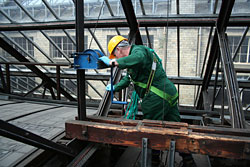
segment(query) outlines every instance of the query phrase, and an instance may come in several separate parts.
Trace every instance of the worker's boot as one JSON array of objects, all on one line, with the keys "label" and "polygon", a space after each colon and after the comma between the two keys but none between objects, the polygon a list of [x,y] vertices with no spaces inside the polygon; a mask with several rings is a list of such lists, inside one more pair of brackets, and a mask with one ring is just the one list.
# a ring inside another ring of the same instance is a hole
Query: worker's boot
[{"label": "worker's boot", "polygon": [[197,167],[195,162],[191,154],[181,153],[179,153],[183,160],[182,159],[182,163],[181,167]]}]

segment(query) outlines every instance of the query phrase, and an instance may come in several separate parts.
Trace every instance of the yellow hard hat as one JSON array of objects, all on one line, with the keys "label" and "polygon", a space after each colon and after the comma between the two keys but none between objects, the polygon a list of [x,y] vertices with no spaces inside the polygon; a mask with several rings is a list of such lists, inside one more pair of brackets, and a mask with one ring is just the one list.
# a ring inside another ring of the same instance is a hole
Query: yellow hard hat
[{"label": "yellow hard hat", "polygon": [[118,35],[113,37],[112,37],[108,44],[108,50],[110,54],[109,58],[112,59],[116,58],[115,57],[113,53],[113,52],[115,48],[121,41],[126,40],[128,41],[128,39],[123,37],[123,36]]}]

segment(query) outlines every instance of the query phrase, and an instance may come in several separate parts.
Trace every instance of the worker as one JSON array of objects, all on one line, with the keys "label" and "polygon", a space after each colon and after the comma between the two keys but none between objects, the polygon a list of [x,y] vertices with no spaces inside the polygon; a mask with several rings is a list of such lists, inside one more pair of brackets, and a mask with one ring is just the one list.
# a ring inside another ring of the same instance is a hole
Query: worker
[{"label": "worker", "polygon": [[[127,69],[127,75],[122,78],[120,82],[113,86],[113,91],[118,91],[127,87],[128,87],[131,82],[134,84],[134,88],[139,97],[142,99],[141,106],[143,114],[143,119],[159,120],[172,121],[176,122],[180,122],[180,116],[177,105],[178,95],[176,88],[172,82],[167,78],[166,73],[163,68],[160,59],[155,52],[151,49],[145,46],[141,45],[130,45],[127,39],[122,36],[117,35],[110,40],[108,44],[108,50],[110,54],[109,59],[106,55],[99,59],[109,66],[113,64],[121,69]],[[186,158],[188,156],[184,156],[183,161],[183,165],[187,166],[184,160],[186,159],[190,162],[190,158]],[[110,91],[112,86],[110,84],[105,88]],[[152,157],[152,163],[154,158]]]}]

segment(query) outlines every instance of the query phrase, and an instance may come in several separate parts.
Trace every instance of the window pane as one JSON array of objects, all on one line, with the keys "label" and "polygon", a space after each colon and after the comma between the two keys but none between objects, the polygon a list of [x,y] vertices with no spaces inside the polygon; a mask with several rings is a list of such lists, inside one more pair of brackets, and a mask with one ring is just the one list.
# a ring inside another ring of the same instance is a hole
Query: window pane
[{"label": "window pane", "polygon": [[241,57],[240,62],[242,63],[246,63],[246,58],[247,58],[246,54],[242,54]]}]

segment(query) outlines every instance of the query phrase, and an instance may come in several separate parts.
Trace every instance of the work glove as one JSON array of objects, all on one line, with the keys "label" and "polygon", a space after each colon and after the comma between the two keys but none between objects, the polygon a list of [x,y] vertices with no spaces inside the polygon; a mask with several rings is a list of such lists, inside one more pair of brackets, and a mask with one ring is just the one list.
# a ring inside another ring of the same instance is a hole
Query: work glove
[{"label": "work glove", "polygon": [[107,56],[103,56],[98,59],[102,61],[108,66],[110,65],[111,58],[110,60]]},{"label": "work glove", "polygon": [[[108,84],[106,87],[107,92],[108,91],[111,91],[111,84]],[[113,84],[113,92],[115,88]]]}]

